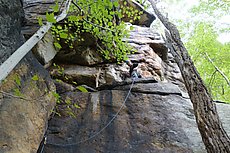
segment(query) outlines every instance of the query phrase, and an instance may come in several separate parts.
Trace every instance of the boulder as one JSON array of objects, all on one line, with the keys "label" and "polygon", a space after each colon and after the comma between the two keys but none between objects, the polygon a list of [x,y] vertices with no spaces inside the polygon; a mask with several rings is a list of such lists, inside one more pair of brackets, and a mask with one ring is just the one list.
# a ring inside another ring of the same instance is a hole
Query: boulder
[{"label": "boulder", "polygon": [[41,64],[46,65],[50,65],[52,60],[55,56],[57,54],[57,50],[54,46],[53,44],[54,42],[53,36],[52,36],[51,32],[48,32],[43,38],[43,39],[39,41],[33,49],[33,52],[34,54],[37,58]]},{"label": "boulder", "polygon": [[[36,153],[37,150],[47,127],[47,123],[52,110],[55,104],[55,99],[52,93],[55,92],[55,87],[48,73],[33,56],[32,53],[28,53],[26,56],[8,76],[0,85],[0,153]],[[1,0],[0,7],[0,64],[4,62],[19,46],[23,44],[23,37],[20,30],[23,16],[22,6],[19,0]]]},{"label": "boulder", "polygon": [[16,48],[20,47],[23,41],[23,38],[20,32],[19,26],[20,28],[23,21],[24,17],[23,9],[19,0],[2,0],[0,4],[0,64],[1,64],[14,52]]},{"label": "boulder", "polygon": [[[80,153],[91,152],[89,153],[104,152],[114,153],[121,152],[144,153],[149,152],[166,153],[173,152],[182,153],[197,152],[202,153],[206,152],[196,125],[191,103],[182,97],[179,89],[176,85],[170,84],[154,83],[142,84],[136,83],[123,108],[115,120],[111,122],[112,119],[120,109],[127,96],[130,85],[116,87],[112,90],[104,90],[97,92],[88,93],[68,92],[63,95],[63,101],[66,99],[71,99],[71,104],[72,112],[76,114],[76,118],[70,117],[67,112],[67,106],[62,104],[58,106],[60,111],[61,116],[54,116],[49,123],[49,127],[47,133],[47,141],[45,145],[45,152],[50,153],[54,152],[59,153],[69,153],[76,152]],[[74,104],[78,104],[79,108],[74,108]]]}]

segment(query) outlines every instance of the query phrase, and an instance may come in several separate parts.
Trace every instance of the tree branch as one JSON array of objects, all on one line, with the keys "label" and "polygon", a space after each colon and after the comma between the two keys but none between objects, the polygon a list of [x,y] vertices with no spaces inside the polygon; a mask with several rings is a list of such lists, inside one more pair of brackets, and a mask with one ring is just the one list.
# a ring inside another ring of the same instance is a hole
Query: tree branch
[{"label": "tree branch", "polygon": [[225,80],[230,87],[230,82],[227,76],[216,66],[207,53],[205,51],[205,55],[208,60],[214,67],[222,76]]}]

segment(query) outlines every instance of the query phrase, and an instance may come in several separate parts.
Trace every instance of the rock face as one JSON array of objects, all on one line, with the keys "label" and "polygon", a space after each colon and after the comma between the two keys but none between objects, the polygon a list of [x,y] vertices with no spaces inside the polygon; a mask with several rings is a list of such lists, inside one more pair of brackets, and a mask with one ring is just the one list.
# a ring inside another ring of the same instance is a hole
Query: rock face
[{"label": "rock face", "polygon": [[[0,152],[7,153],[21,152],[20,153],[37,152],[38,144],[41,142],[38,152],[53,153],[142,153],[150,152],[153,153],[188,153],[192,152],[199,153],[206,153],[205,149],[198,131],[193,113],[193,109],[186,92],[180,72],[172,56],[168,51],[166,46],[160,35],[149,28],[135,26],[129,38],[125,40],[137,50],[135,54],[129,55],[129,60],[138,66],[134,69],[138,74],[139,78],[135,80],[131,93],[129,93],[132,82],[130,72],[130,68],[126,63],[120,64],[112,63],[106,64],[102,63],[93,50],[82,44],[83,52],[71,52],[67,50],[63,53],[56,56],[59,59],[60,65],[49,68],[51,74],[54,79],[60,79],[55,82],[57,90],[61,97],[60,102],[57,106],[52,118],[49,122],[49,126],[46,132],[46,140],[41,141],[45,132],[47,119],[50,114],[54,104],[49,102],[54,101],[51,91],[54,91],[54,87],[48,75],[30,54],[23,60],[0,87]],[[0,48],[5,51],[0,53],[2,62],[23,42],[17,38],[22,38],[18,30],[21,22],[17,19],[23,14],[14,13],[9,16],[11,23],[4,19],[0,20],[0,25],[2,32],[0,35],[3,40],[16,40],[12,42],[1,41]],[[22,33],[30,35],[36,30],[37,14],[43,16],[46,9],[56,1],[52,0],[46,1],[38,0],[25,0],[26,17],[28,21]],[[5,3],[0,3],[0,10],[5,10],[6,6],[14,6],[10,10],[15,7],[19,9],[18,3],[13,0],[8,1],[2,0]],[[9,33],[11,31],[3,28],[10,24],[15,25],[16,34]],[[224,117],[223,108],[219,110],[221,118],[224,118],[224,126],[228,125],[229,121]],[[43,64],[49,63],[55,54],[53,51],[51,56],[47,59],[42,59]],[[75,84],[84,86],[89,92],[79,92],[80,87]],[[47,41],[43,40],[37,48],[40,51]],[[226,107],[218,103],[218,108]],[[0,11],[1,14],[7,14],[7,11]],[[6,30],[7,35],[3,34]]]},{"label": "rock face", "polygon": [[220,119],[222,122],[224,128],[228,135],[230,136],[230,126],[229,128],[230,122],[230,118],[229,114],[230,116],[230,110],[229,112],[230,108],[230,105],[228,104],[220,103],[216,103],[217,111],[219,115]]},{"label": "rock face", "polygon": [[[141,78],[137,79],[127,100],[123,107],[114,121],[111,121],[119,110],[125,100],[131,85],[130,68],[126,63],[120,64],[101,64],[94,67],[88,67],[76,65],[70,65],[62,64],[63,71],[58,73],[62,68],[58,67],[49,69],[54,78],[58,78],[70,84],[72,79],[78,84],[83,84],[95,89],[85,93],[78,92],[74,86],[61,83],[58,84],[61,96],[61,102],[58,106],[56,111],[60,116],[56,115],[50,120],[47,135],[47,140],[45,146],[42,142],[41,147],[44,146],[44,152],[49,153],[74,153],[76,152],[83,153],[87,152],[92,153],[104,152],[113,153],[121,152],[130,153],[144,153],[148,152],[159,153],[168,153],[170,152],[187,153],[191,152],[202,153],[206,152],[196,125],[192,106],[189,100],[186,96],[182,78],[178,69],[170,53],[168,53],[163,40],[159,34],[154,32],[149,28],[134,26],[134,31],[131,32],[130,38],[125,40],[137,50],[135,54],[129,55],[129,60],[138,65],[135,69]],[[89,75],[86,78],[85,71]],[[69,89],[64,92],[63,89]]]},{"label": "rock face", "polygon": [[[35,153],[37,150],[47,127],[47,121],[55,103],[55,100],[51,92],[56,90],[49,75],[38,62],[30,52],[17,66],[10,74],[3,83],[0,84],[0,153]],[[20,32],[23,13],[20,0],[1,0],[0,5],[0,63],[3,63],[19,46],[23,44],[23,38],[21,32]]]},{"label": "rock face", "polygon": [[[49,123],[47,143],[45,147],[45,152],[49,153],[53,152],[60,153],[72,153],[76,152],[83,153],[88,152],[92,153],[101,152],[115,153],[120,152],[131,153],[139,153],[154,152],[158,153],[173,152],[183,153],[194,152],[205,152],[203,144],[196,126],[195,120],[193,115],[191,103],[182,97],[179,88],[175,85],[168,83],[137,83],[134,86],[131,94],[126,102],[124,107],[115,120],[105,129],[96,136],[92,138],[95,134],[106,126],[119,110],[128,93],[130,85],[120,86],[118,91],[117,87],[112,90],[104,90],[97,92],[90,93],[68,92],[63,95],[63,99],[71,99],[72,103],[71,108],[75,103],[81,107],[73,111],[78,116],[74,118],[69,117],[67,112],[66,105],[60,105],[59,109],[61,116],[59,117],[54,117]],[[91,138],[89,141],[84,141],[89,138]]]},{"label": "rock face", "polygon": [[[166,71],[165,67],[168,66],[166,63],[168,57],[167,52],[167,48],[164,43],[164,42],[158,33],[154,32],[149,28],[136,26],[133,25],[134,29],[130,34],[130,38],[125,40],[137,51],[134,54],[128,55],[129,59],[132,63],[137,63],[138,65],[136,69],[138,73],[144,78],[151,78],[157,81],[167,81],[166,79],[174,76],[178,78],[176,80],[182,80],[179,70],[173,73],[174,69],[170,70],[166,75]],[[68,65],[64,62],[60,65],[62,68],[59,67],[51,68],[51,74],[54,78],[63,79],[68,78],[69,82],[74,81],[79,84],[85,84],[91,87],[95,88],[99,88],[103,86],[114,85],[118,83],[121,83],[130,77],[129,70],[130,72],[130,67],[125,63],[119,65],[114,63],[108,64],[101,64],[95,67],[90,67],[75,65]],[[63,69],[63,72],[57,73],[61,69]],[[177,68],[176,64],[174,63],[175,68]],[[154,45],[156,47],[150,47]]]}]

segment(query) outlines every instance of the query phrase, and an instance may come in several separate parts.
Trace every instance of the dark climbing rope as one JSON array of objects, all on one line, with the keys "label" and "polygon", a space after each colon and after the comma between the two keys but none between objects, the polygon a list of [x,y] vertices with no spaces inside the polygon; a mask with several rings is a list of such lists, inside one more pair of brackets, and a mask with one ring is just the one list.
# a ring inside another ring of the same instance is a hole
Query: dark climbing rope
[{"label": "dark climbing rope", "polygon": [[63,144],[59,144],[55,143],[47,142],[47,136],[44,137],[44,141],[41,148],[42,148],[40,152],[41,153],[43,153],[44,147],[46,144],[54,146],[64,147],[73,146],[86,142],[94,138],[103,132],[115,119],[123,108],[127,100],[131,93],[131,91],[133,87],[135,80],[138,79],[138,74],[134,74],[136,73],[134,70],[132,77],[132,82],[129,90],[128,93],[125,98],[123,103],[122,104],[120,108],[111,120],[101,129],[99,131],[88,138],[75,143]]}]

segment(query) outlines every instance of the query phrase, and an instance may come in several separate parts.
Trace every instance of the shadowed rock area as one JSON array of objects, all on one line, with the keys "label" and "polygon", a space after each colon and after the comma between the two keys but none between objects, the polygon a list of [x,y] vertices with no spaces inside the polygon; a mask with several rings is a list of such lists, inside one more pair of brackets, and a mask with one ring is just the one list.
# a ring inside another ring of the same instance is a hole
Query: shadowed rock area
[{"label": "shadowed rock area", "polygon": [[[55,100],[52,94],[53,91],[55,91],[55,87],[47,71],[43,68],[32,54],[33,53],[29,53],[26,56],[0,85],[0,153],[35,153],[37,150],[47,127],[47,121],[55,104]],[[1,0],[0,3],[0,64],[2,64],[19,46],[23,44],[23,37],[20,31],[23,14],[23,10],[19,0]]]},{"label": "shadowed rock area", "polygon": [[[81,109],[74,109],[74,113],[78,116],[75,118],[68,117],[67,109],[66,105],[60,105],[59,108],[61,116],[60,117],[56,116],[49,122],[49,127],[48,131],[47,144],[44,151],[49,153],[53,152],[60,153],[66,152],[71,153],[77,152],[82,153],[90,152],[91,153],[104,152],[113,153],[118,152],[129,153],[164,152],[181,152],[185,153],[192,152],[205,152],[199,133],[195,125],[196,125],[192,110],[191,104],[185,99],[180,96],[180,92],[177,86],[169,83],[163,83],[140,84],[138,83],[134,85],[133,91],[126,102],[124,107],[116,119],[103,131],[88,141],[80,143],[98,132],[112,119],[121,106],[127,95],[130,85],[127,85],[119,90],[105,90],[98,92],[89,93],[71,92],[65,93],[62,97],[65,99],[70,99],[75,104],[79,105]],[[63,146],[55,146],[58,144]],[[148,88],[152,85],[153,88]],[[169,88],[163,88],[167,86]]]}]

